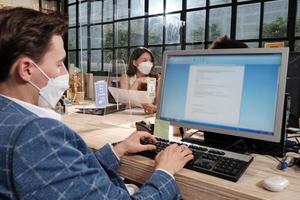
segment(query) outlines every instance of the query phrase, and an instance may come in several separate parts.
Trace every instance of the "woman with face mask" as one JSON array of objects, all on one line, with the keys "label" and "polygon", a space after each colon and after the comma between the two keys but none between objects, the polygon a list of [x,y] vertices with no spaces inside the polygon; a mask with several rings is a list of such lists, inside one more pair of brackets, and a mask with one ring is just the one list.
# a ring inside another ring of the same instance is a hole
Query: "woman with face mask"
[{"label": "woman with face mask", "polygon": [[[159,75],[153,75],[151,72],[153,71],[154,65],[154,57],[152,53],[149,49],[142,47],[137,47],[132,53],[129,60],[128,67],[126,74],[123,74],[120,80],[120,86],[122,89],[139,90],[146,91],[147,87],[148,77],[153,77],[157,79],[158,80],[159,79]],[[154,104],[144,104],[143,107],[146,114],[156,113],[156,105]],[[158,88],[158,85],[156,85],[156,88]]]}]

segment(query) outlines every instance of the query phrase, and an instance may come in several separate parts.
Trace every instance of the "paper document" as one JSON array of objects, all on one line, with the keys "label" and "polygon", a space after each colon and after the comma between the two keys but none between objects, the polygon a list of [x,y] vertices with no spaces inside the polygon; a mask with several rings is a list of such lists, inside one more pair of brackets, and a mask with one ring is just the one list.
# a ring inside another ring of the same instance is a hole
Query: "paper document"
[{"label": "paper document", "polygon": [[141,91],[133,90],[123,89],[112,87],[107,87],[114,98],[116,102],[124,103],[132,106],[133,107],[142,107],[142,104],[149,103],[153,103],[155,97],[150,97],[147,95],[147,91]]}]

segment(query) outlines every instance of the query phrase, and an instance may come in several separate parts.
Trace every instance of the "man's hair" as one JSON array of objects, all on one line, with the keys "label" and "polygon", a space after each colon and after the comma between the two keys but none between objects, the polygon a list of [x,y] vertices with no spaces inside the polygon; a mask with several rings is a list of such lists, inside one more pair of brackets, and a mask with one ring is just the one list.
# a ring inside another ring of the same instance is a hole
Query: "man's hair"
[{"label": "man's hair", "polygon": [[210,49],[224,49],[241,48],[248,48],[248,46],[244,43],[240,41],[230,39],[225,35],[224,37],[220,37],[215,40],[210,47]]},{"label": "man's hair", "polygon": [[16,8],[4,8],[0,9],[0,82],[5,81],[8,77],[11,67],[17,59],[23,56],[28,56],[36,62],[40,62],[45,54],[49,49],[51,45],[51,40],[54,35],[64,36],[67,31],[68,24],[67,23],[67,16],[57,13],[51,13],[47,14],[30,9],[18,7]]}]

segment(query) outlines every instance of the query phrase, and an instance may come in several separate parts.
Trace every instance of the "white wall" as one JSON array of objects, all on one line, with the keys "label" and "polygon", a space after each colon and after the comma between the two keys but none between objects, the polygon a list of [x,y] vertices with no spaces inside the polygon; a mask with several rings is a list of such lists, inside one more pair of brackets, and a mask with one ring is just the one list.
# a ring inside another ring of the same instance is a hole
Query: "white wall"
[{"label": "white wall", "polygon": [[39,10],[39,0],[21,0],[23,1],[19,0],[0,0],[0,4],[7,4],[11,6],[19,6],[23,7],[32,8],[38,10]]}]

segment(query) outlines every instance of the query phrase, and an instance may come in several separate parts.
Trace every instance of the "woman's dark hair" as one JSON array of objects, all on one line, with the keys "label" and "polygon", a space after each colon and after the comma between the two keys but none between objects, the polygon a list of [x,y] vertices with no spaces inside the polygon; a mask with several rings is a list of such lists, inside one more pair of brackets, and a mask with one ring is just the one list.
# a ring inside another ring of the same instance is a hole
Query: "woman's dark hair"
[{"label": "woman's dark hair", "polygon": [[224,49],[241,48],[248,48],[248,46],[244,43],[240,41],[229,39],[226,35],[223,37],[217,38],[210,47],[210,49]]},{"label": "woman's dark hair", "polygon": [[137,71],[137,67],[133,65],[133,61],[138,59],[143,53],[149,53],[151,57],[153,63],[153,67],[152,70],[154,67],[155,62],[154,58],[153,53],[148,49],[144,47],[139,47],[135,49],[134,50],[131,55],[128,63],[127,75],[129,76],[133,76],[135,75]]},{"label": "woman's dark hair", "polygon": [[49,49],[51,45],[51,40],[54,35],[64,36],[67,31],[68,25],[66,16],[58,13],[52,13],[46,14],[35,10],[18,7],[16,8],[4,8],[0,9],[0,82],[4,81],[8,78],[11,67],[17,59],[23,56],[28,56],[36,62],[40,62],[45,54]]}]

